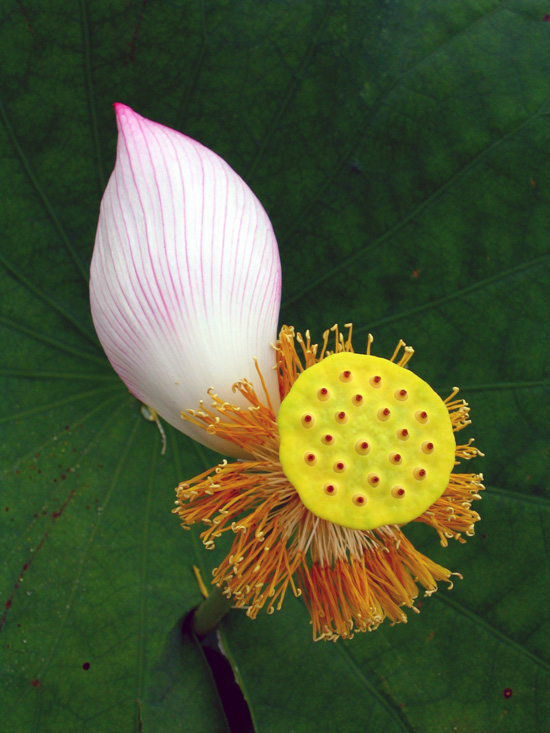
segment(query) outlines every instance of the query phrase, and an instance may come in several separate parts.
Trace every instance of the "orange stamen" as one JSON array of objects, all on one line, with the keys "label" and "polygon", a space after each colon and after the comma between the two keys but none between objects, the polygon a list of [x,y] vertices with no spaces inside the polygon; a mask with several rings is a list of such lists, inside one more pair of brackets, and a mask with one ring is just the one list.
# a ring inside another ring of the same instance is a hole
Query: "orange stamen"
[{"label": "orange stamen", "polygon": [[[243,379],[233,386],[249,405],[241,408],[224,401],[210,389],[211,406],[181,413],[185,420],[242,448],[252,459],[231,464],[226,461],[177,486],[176,510],[185,528],[202,521],[205,527],[200,537],[208,550],[214,547],[216,539],[230,531],[233,535],[232,549],[213,572],[213,581],[253,618],[264,606],[268,614],[280,609],[289,588],[296,597],[302,595],[311,616],[314,639],[334,640],[377,628],[387,617],[393,624],[408,620],[401,607],[414,608],[419,583],[428,595],[436,591],[439,580],[451,583],[452,573],[417,551],[396,524],[366,531],[349,529],[319,518],[305,507],[279,465],[277,421],[262,374],[255,363],[264,398],[259,398],[251,383]],[[481,474],[452,473],[445,493],[416,520],[435,528],[444,547],[450,538],[465,542],[463,535],[471,536],[479,515],[469,507],[483,489]],[[352,325],[347,323],[348,333],[346,340],[335,325],[324,333],[320,354],[306,331],[305,339],[291,327],[283,326],[275,346],[280,398],[284,399],[301,372],[333,353],[352,352]],[[445,401],[455,433],[469,424],[469,407],[464,400],[456,399],[457,387]],[[406,366],[414,351],[401,340],[392,357],[398,366]],[[481,454],[470,442],[456,446],[456,460],[469,459]],[[334,332],[334,352],[328,351],[329,333]],[[366,352],[370,354],[372,338],[369,334]]]}]

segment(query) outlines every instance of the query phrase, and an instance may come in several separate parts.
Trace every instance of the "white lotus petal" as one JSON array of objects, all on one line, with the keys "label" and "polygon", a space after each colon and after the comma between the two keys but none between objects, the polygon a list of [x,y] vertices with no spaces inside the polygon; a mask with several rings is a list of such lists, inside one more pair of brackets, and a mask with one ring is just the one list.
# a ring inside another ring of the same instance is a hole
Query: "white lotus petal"
[{"label": "white lotus petal", "polygon": [[181,410],[198,407],[201,399],[210,404],[206,390],[212,386],[222,399],[236,401],[231,388],[236,380],[248,378],[261,395],[261,386],[252,360],[257,357],[275,408],[279,403],[272,345],[276,338],[281,282],[280,264],[276,240],[266,212],[246,184],[220,157],[192,139],[143,117],[124,105],[116,104],[119,133],[116,165],[103,196],[91,268],[90,294],[92,314],[96,330],[110,362],[131,392],[173,426],[208,446],[230,455],[241,455],[229,442],[213,437],[181,418]]}]

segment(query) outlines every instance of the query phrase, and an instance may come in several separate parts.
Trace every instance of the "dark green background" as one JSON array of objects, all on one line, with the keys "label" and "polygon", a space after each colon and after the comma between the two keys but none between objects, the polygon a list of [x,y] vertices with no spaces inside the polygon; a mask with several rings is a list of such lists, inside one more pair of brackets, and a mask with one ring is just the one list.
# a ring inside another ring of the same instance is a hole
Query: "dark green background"
[{"label": "dark green background", "polygon": [[200,598],[190,567],[198,562],[207,578],[216,558],[202,549],[197,534],[183,532],[171,512],[176,482],[197,472],[214,459],[170,429],[167,454],[161,457],[159,435],[111,370],[94,335],[88,307],[87,279],[100,198],[114,162],[116,135],[112,101],[124,102],[143,115],[186,132],[221,154],[250,184],[269,212],[280,244],[284,286],[281,320],[319,336],[327,325],[354,321],[357,350],[373,331],[376,353],[387,356],[400,336],[417,349],[412,368],[444,393],[457,383],[471,403],[477,442],[487,455],[470,468],[484,471],[487,485],[476,538],[443,551],[430,528],[418,526],[406,530],[422,550],[465,577],[451,593],[443,588],[404,624],[335,644],[312,644],[307,614],[301,602],[289,598],[281,612],[252,622],[237,611],[222,625],[221,639],[238,675],[257,729],[266,733],[324,731],[543,731],[550,715],[548,445],[550,165],[550,4],[536,0],[239,1],[211,2],[13,0],[0,5],[0,231],[1,529],[0,728],[19,731],[226,731],[227,724],[212,677],[199,647],[179,637],[179,620]]}]

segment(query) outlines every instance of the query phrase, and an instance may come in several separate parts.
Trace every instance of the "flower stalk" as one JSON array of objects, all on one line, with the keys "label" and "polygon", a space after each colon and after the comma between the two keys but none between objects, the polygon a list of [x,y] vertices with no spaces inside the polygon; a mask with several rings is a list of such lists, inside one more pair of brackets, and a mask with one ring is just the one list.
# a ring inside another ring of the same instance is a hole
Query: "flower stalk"
[{"label": "flower stalk", "polygon": [[233,605],[231,598],[224,594],[220,587],[214,587],[207,597],[197,606],[193,613],[192,622],[192,629],[199,639],[204,637],[218,626],[219,623]]}]

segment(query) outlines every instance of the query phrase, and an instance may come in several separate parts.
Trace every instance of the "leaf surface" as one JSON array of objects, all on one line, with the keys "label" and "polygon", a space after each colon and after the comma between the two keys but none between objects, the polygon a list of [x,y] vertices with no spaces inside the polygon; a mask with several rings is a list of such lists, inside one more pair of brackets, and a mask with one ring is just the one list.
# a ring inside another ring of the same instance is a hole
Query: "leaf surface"
[{"label": "leaf surface", "polygon": [[407,623],[334,644],[312,643],[304,604],[289,596],[281,612],[252,621],[236,611],[221,625],[221,641],[243,689],[257,730],[519,731],[541,729],[550,715],[547,689],[550,671],[548,545],[549,345],[550,113],[550,29],[546,4],[538,0],[427,2],[281,2],[61,3],[14,3],[0,8],[0,135],[1,157],[0,332],[2,524],[0,577],[1,649],[0,721],[7,730],[230,730],[213,678],[200,648],[181,634],[182,618],[201,598],[190,566],[198,564],[207,578],[217,558],[203,551],[197,533],[183,533],[171,512],[174,486],[218,460],[170,429],[164,457],[158,432],[113,373],[95,337],[89,313],[87,279],[101,194],[114,163],[116,133],[111,103],[121,100],[143,115],[186,132],[218,152],[248,181],[272,217],[281,252],[284,290],[281,320],[320,339],[324,328],[353,321],[357,351],[373,332],[375,353],[388,356],[401,336],[417,350],[411,367],[444,395],[457,383],[471,405],[476,441],[487,456],[471,467],[484,472],[487,485],[475,538],[443,549],[427,526],[411,526],[405,531],[422,551],[465,577],[422,602]]}]

